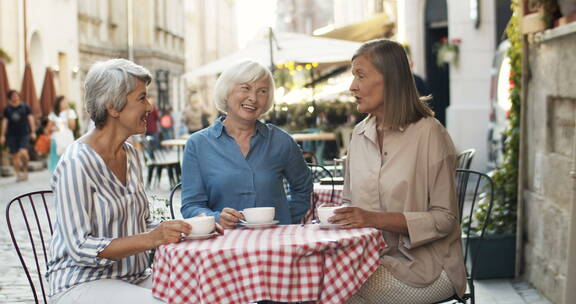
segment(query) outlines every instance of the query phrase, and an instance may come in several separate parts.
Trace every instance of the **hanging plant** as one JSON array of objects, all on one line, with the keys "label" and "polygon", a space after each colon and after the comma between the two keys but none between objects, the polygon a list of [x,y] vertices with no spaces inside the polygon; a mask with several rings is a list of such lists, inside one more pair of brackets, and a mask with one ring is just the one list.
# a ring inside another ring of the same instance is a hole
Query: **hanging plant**
[{"label": "hanging plant", "polygon": [[454,39],[450,40],[446,37],[444,37],[434,45],[434,50],[436,54],[437,64],[439,67],[443,67],[447,64],[451,64],[458,68],[459,58],[459,46],[462,40],[458,39]]}]

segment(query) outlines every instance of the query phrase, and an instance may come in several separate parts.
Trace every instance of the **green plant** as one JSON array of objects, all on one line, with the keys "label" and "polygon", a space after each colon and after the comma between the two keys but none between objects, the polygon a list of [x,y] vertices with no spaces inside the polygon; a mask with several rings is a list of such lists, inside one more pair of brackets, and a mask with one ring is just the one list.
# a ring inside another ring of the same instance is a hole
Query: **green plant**
[{"label": "green plant", "polygon": [[[510,111],[508,128],[503,132],[506,137],[504,160],[501,166],[492,173],[492,179],[494,183],[495,191],[494,203],[490,220],[486,229],[486,234],[498,234],[515,233],[516,229],[518,177],[520,131],[520,118],[522,63],[522,36],[518,19],[519,9],[518,0],[512,0],[512,8],[514,13],[509,22],[506,30],[510,43],[510,47],[506,55],[510,58],[511,68],[510,80],[511,88],[510,97],[512,106]],[[478,209],[473,215],[472,229],[477,232],[475,224],[481,222],[486,218],[488,206],[487,201],[479,203]]]},{"label": "green plant", "polygon": [[5,63],[9,63],[11,62],[11,58],[1,47],[0,50],[0,58],[2,58],[7,62]]},{"label": "green plant", "polygon": [[154,221],[162,221],[166,220],[171,219],[171,217],[169,213],[169,200],[165,198],[161,198],[156,196],[157,195],[151,195],[151,200],[149,200],[149,207],[151,216]]}]

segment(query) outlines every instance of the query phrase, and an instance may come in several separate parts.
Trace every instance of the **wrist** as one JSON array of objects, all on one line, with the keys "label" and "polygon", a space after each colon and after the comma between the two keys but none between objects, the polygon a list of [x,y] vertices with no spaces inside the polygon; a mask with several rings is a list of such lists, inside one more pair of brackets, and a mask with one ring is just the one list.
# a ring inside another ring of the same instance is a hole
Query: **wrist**
[{"label": "wrist", "polygon": [[153,249],[159,246],[160,245],[154,236],[153,231],[149,231],[143,235],[147,249]]}]

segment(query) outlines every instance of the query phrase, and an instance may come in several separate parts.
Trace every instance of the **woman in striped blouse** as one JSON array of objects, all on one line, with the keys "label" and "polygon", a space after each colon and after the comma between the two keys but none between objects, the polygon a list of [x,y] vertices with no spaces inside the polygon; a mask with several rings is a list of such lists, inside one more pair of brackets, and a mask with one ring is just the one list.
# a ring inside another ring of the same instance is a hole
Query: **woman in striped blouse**
[{"label": "woman in striped blouse", "polygon": [[49,283],[49,296],[52,303],[162,303],[151,295],[151,281],[149,265],[146,251],[163,244],[179,242],[182,234],[190,233],[191,226],[183,221],[166,221],[158,225],[152,223],[142,180],[142,169],[136,150],[126,142],[129,136],[144,133],[146,128],[146,119],[152,108],[147,95],[147,86],[151,81],[151,74],[144,68],[122,58],[95,63],[87,75],[85,83],[85,99],[87,111],[97,127],[71,145],[59,162],[52,179],[57,214],[54,233],[50,246],[50,259],[46,276]]}]

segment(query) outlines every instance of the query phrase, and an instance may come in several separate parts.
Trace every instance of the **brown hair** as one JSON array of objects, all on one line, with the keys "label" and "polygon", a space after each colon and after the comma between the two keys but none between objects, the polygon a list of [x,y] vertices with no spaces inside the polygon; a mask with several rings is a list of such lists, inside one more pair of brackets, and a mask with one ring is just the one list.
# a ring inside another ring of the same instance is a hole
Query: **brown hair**
[{"label": "brown hair", "polygon": [[61,104],[63,100],[64,102],[65,97],[61,95],[56,97],[53,106],[53,110],[54,114],[59,115],[61,111]]},{"label": "brown hair", "polygon": [[20,94],[17,91],[12,89],[13,90],[9,90],[6,94],[7,97],[10,101],[12,98],[13,94]]},{"label": "brown hair", "polygon": [[426,102],[430,97],[420,97],[416,88],[414,78],[412,74],[406,53],[402,45],[396,42],[385,39],[379,39],[366,42],[358,49],[352,58],[352,61],[359,56],[365,56],[384,78],[384,121],[385,127],[394,128],[403,128],[425,117],[433,117],[434,113]]}]

